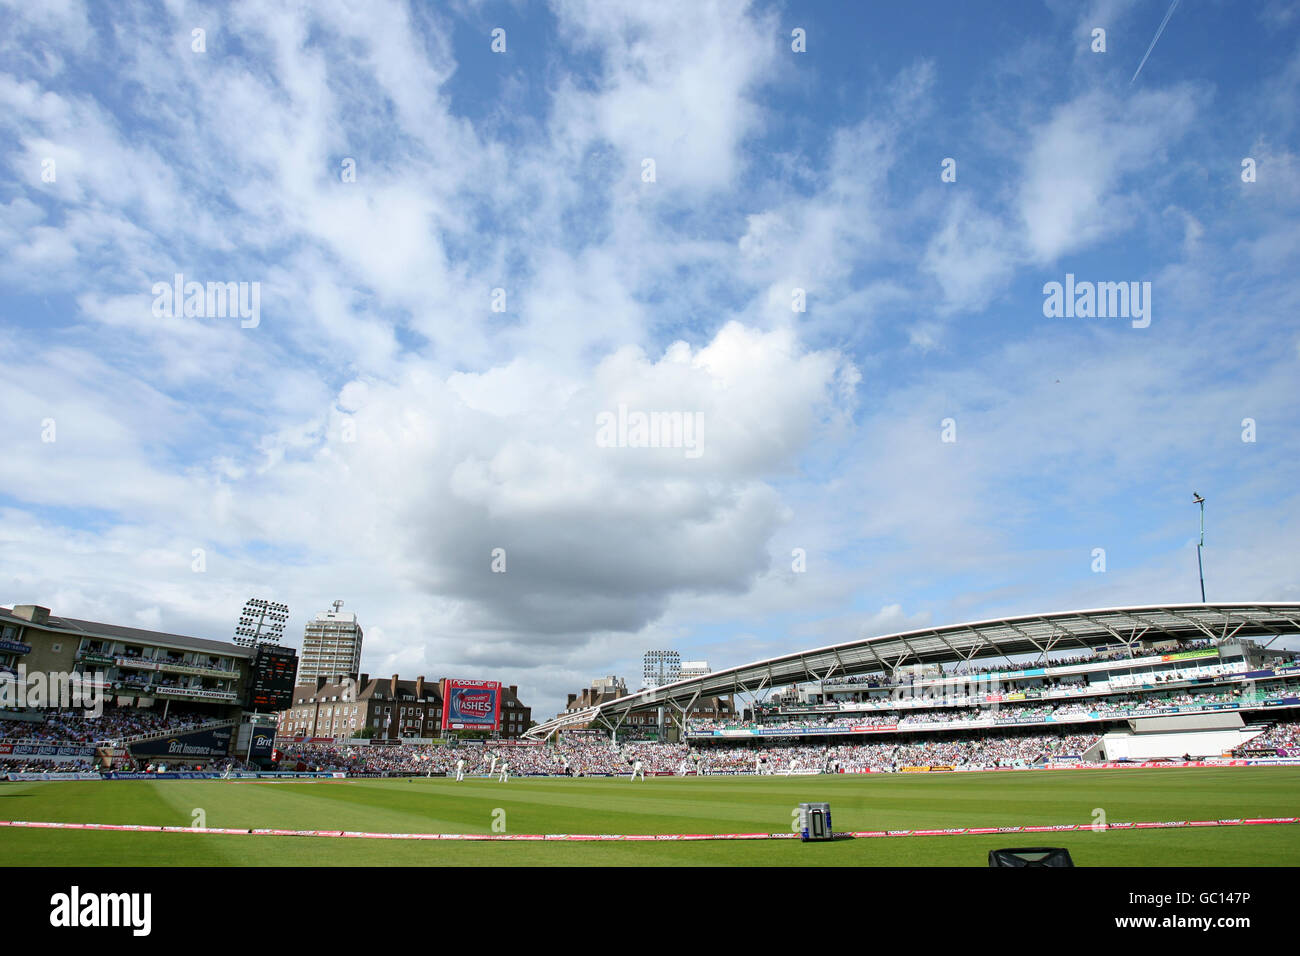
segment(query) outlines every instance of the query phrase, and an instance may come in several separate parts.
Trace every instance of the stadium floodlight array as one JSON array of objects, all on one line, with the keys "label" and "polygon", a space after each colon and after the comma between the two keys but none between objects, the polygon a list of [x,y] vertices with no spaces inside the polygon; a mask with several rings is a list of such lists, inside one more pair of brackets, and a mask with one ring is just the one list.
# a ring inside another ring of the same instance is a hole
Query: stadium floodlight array
[{"label": "stadium floodlight array", "polygon": [[287,605],[258,598],[249,598],[241,612],[233,641],[237,645],[251,647],[261,643],[278,644],[288,618],[289,609]]}]

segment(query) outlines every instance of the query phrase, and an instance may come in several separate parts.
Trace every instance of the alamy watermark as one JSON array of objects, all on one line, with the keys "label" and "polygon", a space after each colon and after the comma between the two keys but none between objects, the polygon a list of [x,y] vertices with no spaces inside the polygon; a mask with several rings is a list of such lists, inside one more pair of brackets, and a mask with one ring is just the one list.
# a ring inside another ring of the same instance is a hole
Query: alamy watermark
[{"label": "alamy watermark", "polygon": [[82,892],[79,886],[73,885],[67,893],[55,893],[50,899],[51,910],[49,920],[51,926],[57,928],[128,928],[135,937],[149,936],[151,931],[152,894],[147,892]]},{"label": "alamy watermark", "polygon": [[914,666],[910,669],[911,682],[902,683],[910,672],[906,667],[895,674],[899,683],[889,695],[896,702],[909,702],[915,707],[956,708],[974,707],[995,716],[999,711],[1003,696],[1003,684],[993,675],[972,675],[968,678],[955,678],[950,676],[926,675],[922,668]]},{"label": "alamy watermark", "polygon": [[108,683],[103,673],[34,672],[29,674],[25,665],[20,664],[14,673],[0,672],[0,709],[44,708],[82,709],[87,720],[102,717]]},{"label": "alamy watermark", "polygon": [[1049,318],[1129,318],[1133,328],[1147,328],[1151,321],[1151,281],[1108,282],[1076,281],[1074,273],[1067,273],[1064,283],[1052,281],[1043,285],[1044,298],[1043,315]]},{"label": "alamy watermark", "polygon": [[260,282],[208,282],[186,281],[183,273],[176,273],[170,283],[162,281],[154,283],[151,289],[153,295],[152,314],[160,318],[241,318],[241,328],[256,328],[260,323]]},{"label": "alamy watermark", "polygon": [[602,448],[662,448],[683,449],[686,459],[697,459],[703,454],[703,413],[678,411],[629,411],[627,405],[619,404],[617,412],[603,411],[596,416],[596,445]]}]

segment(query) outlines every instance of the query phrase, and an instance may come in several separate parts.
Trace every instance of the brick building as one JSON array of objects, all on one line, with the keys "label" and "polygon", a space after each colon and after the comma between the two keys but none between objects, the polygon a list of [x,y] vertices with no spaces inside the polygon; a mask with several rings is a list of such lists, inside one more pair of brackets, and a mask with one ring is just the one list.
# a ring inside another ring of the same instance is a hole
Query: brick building
[{"label": "brick building", "polygon": [[[440,681],[418,677],[414,680],[405,680],[396,675],[386,678],[374,678],[361,673],[355,682],[340,676],[330,679],[321,677],[310,683],[299,684],[294,690],[292,707],[279,714],[279,735],[291,737],[345,738],[361,736],[395,739],[418,739],[442,736],[441,726],[443,701]],[[516,685],[502,687],[500,737],[517,738],[529,727],[532,710],[519,702]]]}]

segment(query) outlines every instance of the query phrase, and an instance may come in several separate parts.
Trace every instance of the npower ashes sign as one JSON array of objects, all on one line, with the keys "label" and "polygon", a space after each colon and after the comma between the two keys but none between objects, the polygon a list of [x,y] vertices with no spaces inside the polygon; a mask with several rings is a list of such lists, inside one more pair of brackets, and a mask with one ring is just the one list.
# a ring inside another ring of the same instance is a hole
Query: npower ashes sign
[{"label": "npower ashes sign", "polygon": [[443,679],[443,705],[442,729],[469,730],[498,730],[500,726],[501,686],[500,682]]}]

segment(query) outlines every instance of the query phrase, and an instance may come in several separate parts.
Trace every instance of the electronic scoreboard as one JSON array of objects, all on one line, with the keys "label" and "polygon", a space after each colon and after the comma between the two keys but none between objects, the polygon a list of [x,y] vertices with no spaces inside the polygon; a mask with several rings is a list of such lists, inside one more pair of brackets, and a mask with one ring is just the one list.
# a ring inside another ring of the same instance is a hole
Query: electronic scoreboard
[{"label": "electronic scoreboard", "polygon": [[275,712],[287,709],[292,704],[292,692],[295,684],[298,661],[296,651],[292,648],[266,644],[259,644],[256,649],[251,665],[248,706],[256,712]]}]

